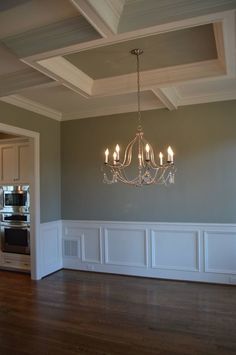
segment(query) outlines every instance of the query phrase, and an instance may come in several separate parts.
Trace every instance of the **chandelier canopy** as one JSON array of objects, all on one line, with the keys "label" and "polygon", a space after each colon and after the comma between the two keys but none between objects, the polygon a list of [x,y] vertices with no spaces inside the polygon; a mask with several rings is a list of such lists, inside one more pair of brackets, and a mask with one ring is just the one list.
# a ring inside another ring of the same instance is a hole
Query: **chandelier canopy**
[{"label": "chandelier canopy", "polygon": [[149,142],[144,138],[144,134],[141,123],[140,96],[140,79],[139,56],[144,52],[140,49],[132,49],[131,54],[136,55],[137,61],[137,102],[138,125],[135,137],[130,141],[125,150],[123,160],[121,158],[121,147],[117,144],[111,159],[109,159],[109,150],[105,149],[105,156],[104,167],[105,169],[103,182],[109,184],[120,182],[126,184],[141,187],[141,186],[157,184],[173,184],[175,171],[174,160],[174,154],[172,148],[169,146],[167,150],[167,159],[165,159],[163,154],[160,151],[158,162],[155,157],[154,150]]}]

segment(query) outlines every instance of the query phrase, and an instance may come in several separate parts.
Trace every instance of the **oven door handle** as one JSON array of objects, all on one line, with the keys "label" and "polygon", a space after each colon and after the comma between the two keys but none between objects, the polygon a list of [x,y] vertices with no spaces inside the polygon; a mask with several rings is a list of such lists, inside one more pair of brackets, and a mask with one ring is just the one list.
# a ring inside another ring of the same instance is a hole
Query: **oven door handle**
[{"label": "oven door handle", "polygon": [[6,224],[2,223],[1,226],[5,228],[11,228],[24,229],[28,229],[31,227],[28,225],[22,224],[22,225]]}]

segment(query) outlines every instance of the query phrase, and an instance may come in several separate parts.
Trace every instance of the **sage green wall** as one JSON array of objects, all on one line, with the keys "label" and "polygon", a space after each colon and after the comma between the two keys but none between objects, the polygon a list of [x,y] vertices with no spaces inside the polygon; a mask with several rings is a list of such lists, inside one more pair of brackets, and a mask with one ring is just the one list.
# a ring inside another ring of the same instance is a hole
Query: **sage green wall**
[{"label": "sage green wall", "polygon": [[118,143],[123,148],[134,135],[136,128],[136,117],[134,113],[62,122],[62,219],[150,221],[185,222],[203,222],[236,223],[236,101],[208,104],[182,107],[172,112],[165,110],[148,111],[143,113],[143,124],[146,138],[159,150],[171,144],[176,154],[176,161],[177,169],[176,184],[168,187],[158,186],[139,188],[122,185],[105,185],[102,181],[101,167],[104,155],[104,149]]},{"label": "sage green wall", "polygon": [[61,215],[61,207],[60,178],[61,174],[60,161],[60,123],[54,120],[14,106],[1,102],[0,103],[0,122],[3,123],[38,132],[40,133],[40,185],[41,207],[41,222],[46,222],[60,219]]}]

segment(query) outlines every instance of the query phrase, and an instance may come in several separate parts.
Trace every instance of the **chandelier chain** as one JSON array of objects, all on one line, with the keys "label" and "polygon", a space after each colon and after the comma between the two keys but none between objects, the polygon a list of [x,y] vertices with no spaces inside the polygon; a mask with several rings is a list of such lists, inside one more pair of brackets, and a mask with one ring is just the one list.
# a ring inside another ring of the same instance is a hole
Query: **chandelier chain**
[{"label": "chandelier chain", "polygon": [[137,50],[136,54],[137,60],[137,95],[138,111],[138,131],[141,131],[142,129],[141,118],[140,101],[140,60],[139,58],[140,54]]}]

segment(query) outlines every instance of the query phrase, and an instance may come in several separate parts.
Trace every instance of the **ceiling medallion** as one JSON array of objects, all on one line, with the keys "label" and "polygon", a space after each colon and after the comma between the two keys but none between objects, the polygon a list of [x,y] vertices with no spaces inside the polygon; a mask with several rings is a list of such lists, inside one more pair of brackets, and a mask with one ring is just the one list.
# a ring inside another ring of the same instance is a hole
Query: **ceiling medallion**
[{"label": "ceiling medallion", "polygon": [[121,150],[119,145],[117,144],[111,160],[109,158],[109,150],[105,149],[105,156],[104,167],[105,169],[103,182],[109,184],[120,182],[126,184],[141,187],[141,186],[157,184],[174,184],[174,179],[175,169],[173,156],[174,156],[173,151],[169,145],[167,152],[167,159],[165,160],[161,151],[159,154],[158,164],[156,161],[154,151],[149,142],[144,138],[144,134],[141,123],[140,98],[140,80],[139,57],[143,52],[141,49],[132,49],[131,54],[136,55],[137,61],[137,83],[138,123],[137,132],[133,140],[126,147],[123,160],[121,158]]}]

